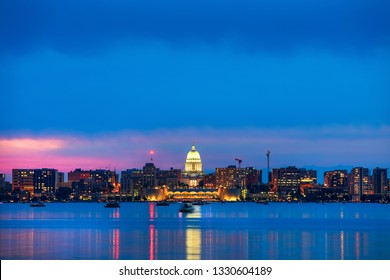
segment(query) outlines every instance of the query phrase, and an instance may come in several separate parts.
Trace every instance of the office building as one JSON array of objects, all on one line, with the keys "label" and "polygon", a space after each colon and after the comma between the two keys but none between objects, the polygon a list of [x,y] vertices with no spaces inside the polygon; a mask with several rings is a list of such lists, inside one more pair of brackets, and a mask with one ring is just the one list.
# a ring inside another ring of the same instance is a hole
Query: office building
[{"label": "office building", "polygon": [[12,190],[28,191],[31,195],[34,193],[34,169],[13,169],[12,172]]},{"label": "office building", "polygon": [[347,188],[348,186],[348,174],[347,170],[334,170],[332,171],[328,171],[324,172],[324,186],[330,188]]},{"label": "office building", "polygon": [[372,181],[373,185],[373,190],[375,194],[380,194],[385,195],[388,191],[388,181],[387,168],[381,168],[377,167],[373,169]]}]

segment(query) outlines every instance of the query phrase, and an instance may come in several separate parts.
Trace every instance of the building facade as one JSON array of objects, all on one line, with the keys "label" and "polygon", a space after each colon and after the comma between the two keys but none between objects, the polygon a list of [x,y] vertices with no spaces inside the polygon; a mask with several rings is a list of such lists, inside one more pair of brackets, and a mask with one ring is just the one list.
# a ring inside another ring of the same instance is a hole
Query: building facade
[{"label": "building facade", "polygon": [[358,167],[354,167],[349,174],[349,179],[348,179],[352,196],[354,200],[360,200],[360,199],[363,194],[372,194],[373,192],[370,185],[370,173],[368,168]]},{"label": "building facade", "polygon": [[34,169],[13,169],[12,172],[12,190],[14,190],[18,189],[21,191],[27,191],[32,195],[34,192]]},{"label": "building facade", "polygon": [[193,144],[191,149],[187,154],[187,158],[186,158],[184,171],[182,174],[182,183],[186,184],[189,188],[196,188],[198,187],[200,182],[204,179],[204,175],[202,163],[200,155],[198,151],[196,150],[195,145],[194,146]]},{"label": "building facade", "polygon": [[334,170],[332,171],[328,171],[324,172],[324,186],[330,188],[347,188],[348,186],[348,174],[347,170]]},{"label": "building facade", "polygon": [[375,194],[379,194],[386,195],[384,194],[388,193],[388,177],[387,168],[381,168],[377,167],[373,169],[372,181],[373,183],[373,190]]},{"label": "building facade", "polygon": [[55,193],[57,188],[58,176],[58,170],[56,169],[52,169],[45,168],[41,169],[35,169],[34,172],[34,194],[36,195],[45,194],[49,194],[51,195]]}]

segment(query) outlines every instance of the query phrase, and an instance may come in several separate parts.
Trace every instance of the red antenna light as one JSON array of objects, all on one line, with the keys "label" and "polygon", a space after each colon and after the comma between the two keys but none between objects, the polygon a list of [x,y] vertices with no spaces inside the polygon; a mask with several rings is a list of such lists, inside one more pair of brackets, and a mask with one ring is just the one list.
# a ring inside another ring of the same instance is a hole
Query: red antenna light
[{"label": "red antenna light", "polygon": [[152,162],[153,160],[154,150],[150,150],[151,160]]}]

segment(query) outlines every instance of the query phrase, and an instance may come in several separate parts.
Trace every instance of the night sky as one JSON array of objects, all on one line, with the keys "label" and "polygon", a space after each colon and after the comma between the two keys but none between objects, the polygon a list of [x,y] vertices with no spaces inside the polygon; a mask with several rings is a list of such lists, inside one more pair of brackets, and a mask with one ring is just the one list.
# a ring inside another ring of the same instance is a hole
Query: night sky
[{"label": "night sky", "polygon": [[0,173],[6,173],[9,181],[12,168],[54,168],[67,172],[78,167],[86,169],[109,168],[119,171],[134,167],[139,168],[150,159],[149,150],[155,150],[154,161],[159,168],[183,168],[186,155],[194,142],[201,155],[206,171],[236,163],[233,158],[243,158],[243,166],[266,167],[266,151],[271,149],[271,167],[284,167],[290,165],[327,170],[360,166],[372,168],[390,166],[390,2],[385,0],[347,1],[334,0],[192,1],[173,0],[159,1],[145,0],[141,1],[85,0],[70,1],[32,0],[2,0],[0,4]]}]

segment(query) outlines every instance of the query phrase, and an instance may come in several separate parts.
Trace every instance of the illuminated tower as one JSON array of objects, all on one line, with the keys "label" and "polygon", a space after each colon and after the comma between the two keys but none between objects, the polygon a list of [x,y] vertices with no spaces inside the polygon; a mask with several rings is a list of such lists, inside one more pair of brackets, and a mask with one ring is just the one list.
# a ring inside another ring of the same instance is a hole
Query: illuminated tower
[{"label": "illuminated tower", "polygon": [[203,173],[202,166],[202,164],[199,152],[196,149],[194,145],[192,145],[192,149],[188,152],[185,164],[185,168],[184,172],[187,173]]},{"label": "illuminated tower", "polygon": [[200,181],[203,180],[204,175],[201,158],[199,153],[196,149],[194,144],[191,149],[187,154],[184,171],[182,175],[182,181],[186,184],[191,188],[197,187]]}]

